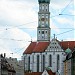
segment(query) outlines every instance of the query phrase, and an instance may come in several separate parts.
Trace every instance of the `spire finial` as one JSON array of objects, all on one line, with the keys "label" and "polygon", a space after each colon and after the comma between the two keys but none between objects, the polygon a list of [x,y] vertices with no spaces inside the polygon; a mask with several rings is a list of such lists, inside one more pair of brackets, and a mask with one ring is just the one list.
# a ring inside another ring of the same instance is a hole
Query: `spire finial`
[{"label": "spire finial", "polygon": [[55,38],[55,33],[54,35],[54,40]]}]

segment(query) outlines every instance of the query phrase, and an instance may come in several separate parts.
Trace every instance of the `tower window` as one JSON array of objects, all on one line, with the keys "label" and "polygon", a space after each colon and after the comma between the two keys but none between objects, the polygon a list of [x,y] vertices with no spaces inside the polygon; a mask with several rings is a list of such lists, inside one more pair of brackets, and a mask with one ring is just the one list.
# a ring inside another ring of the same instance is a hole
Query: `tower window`
[{"label": "tower window", "polygon": [[42,31],[42,34],[44,34],[44,31]]},{"label": "tower window", "polygon": [[46,32],[47,34],[47,31]]},{"label": "tower window", "polygon": [[39,32],[40,34],[40,31]]},{"label": "tower window", "polygon": [[46,10],[47,12],[47,9]]}]

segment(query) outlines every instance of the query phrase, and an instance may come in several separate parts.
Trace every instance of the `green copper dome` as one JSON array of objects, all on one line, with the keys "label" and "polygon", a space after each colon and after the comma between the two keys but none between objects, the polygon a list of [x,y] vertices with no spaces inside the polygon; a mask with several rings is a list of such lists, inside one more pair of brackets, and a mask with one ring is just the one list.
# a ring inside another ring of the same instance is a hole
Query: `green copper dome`
[{"label": "green copper dome", "polygon": [[71,51],[68,47],[65,51],[67,53],[71,53]]},{"label": "green copper dome", "polygon": [[50,0],[38,0],[39,3],[50,3]]}]

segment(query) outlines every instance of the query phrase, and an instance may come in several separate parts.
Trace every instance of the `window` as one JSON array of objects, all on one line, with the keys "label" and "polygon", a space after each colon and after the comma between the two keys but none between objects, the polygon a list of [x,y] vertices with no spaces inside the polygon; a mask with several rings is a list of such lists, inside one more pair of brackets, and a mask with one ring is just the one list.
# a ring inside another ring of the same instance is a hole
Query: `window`
[{"label": "window", "polygon": [[50,53],[49,58],[49,66],[52,67],[52,55]]},{"label": "window", "polygon": [[42,9],[44,12],[44,5],[42,5]]},{"label": "window", "polygon": [[46,32],[47,34],[47,31]]},{"label": "window", "polygon": [[39,55],[37,55],[37,72],[39,72]]},{"label": "window", "polygon": [[34,54],[33,56],[33,64],[34,62]]},{"label": "window", "polygon": [[60,64],[60,58],[58,53],[57,58],[57,72],[58,72]]},{"label": "window", "polygon": [[44,31],[42,31],[42,34],[44,34]]},{"label": "window", "polygon": [[48,6],[46,4],[46,11],[48,11]]},{"label": "window", "polygon": [[40,34],[40,31],[39,32]]},{"label": "window", "polygon": [[28,70],[30,70],[30,55],[28,58]]},{"label": "window", "polygon": [[43,72],[45,69],[45,55],[43,55]]}]

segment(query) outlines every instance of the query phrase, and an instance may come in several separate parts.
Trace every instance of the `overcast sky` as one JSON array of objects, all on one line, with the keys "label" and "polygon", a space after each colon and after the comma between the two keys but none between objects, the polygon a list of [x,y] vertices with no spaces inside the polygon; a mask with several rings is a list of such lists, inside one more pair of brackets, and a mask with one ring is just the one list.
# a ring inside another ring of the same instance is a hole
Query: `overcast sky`
[{"label": "overcast sky", "polygon": [[[23,52],[30,42],[32,38],[32,41],[36,41],[37,39],[37,34],[38,18],[38,6],[39,8],[38,0],[0,0],[0,53],[6,53],[7,55],[7,56],[11,57],[15,57],[20,58]],[[75,33],[74,35],[75,30],[74,19],[75,16],[74,11],[75,11],[74,4],[74,0],[51,0],[50,5],[50,21],[51,35],[51,39],[53,38],[53,34],[55,34],[59,41],[60,40],[75,40]],[[63,14],[61,15],[58,14]]]}]

